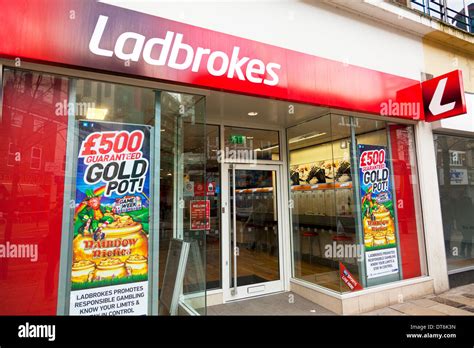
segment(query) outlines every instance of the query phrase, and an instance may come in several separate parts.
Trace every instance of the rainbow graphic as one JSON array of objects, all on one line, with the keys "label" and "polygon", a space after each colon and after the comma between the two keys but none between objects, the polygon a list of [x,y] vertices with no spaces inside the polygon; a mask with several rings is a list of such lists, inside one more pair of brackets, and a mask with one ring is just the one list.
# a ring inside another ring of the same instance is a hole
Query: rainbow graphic
[{"label": "rainbow graphic", "polygon": [[[74,215],[74,219],[76,219],[78,214],[87,207],[87,201],[84,200],[76,207]],[[106,187],[105,185],[95,189],[93,192],[94,196],[101,196],[105,191]]]},{"label": "rainbow graphic", "polygon": [[105,185],[100,187],[99,187],[93,191],[94,195],[97,196],[101,196],[105,191],[106,187]]}]

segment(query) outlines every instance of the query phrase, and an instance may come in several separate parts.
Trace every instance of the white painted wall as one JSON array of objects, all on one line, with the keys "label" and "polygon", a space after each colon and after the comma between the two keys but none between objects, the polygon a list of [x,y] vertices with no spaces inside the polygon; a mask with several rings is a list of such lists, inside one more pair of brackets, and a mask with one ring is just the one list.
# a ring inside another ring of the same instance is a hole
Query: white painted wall
[{"label": "white painted wall", "polygon": [[467,132],[474,132],[474,94],[466,93],[465,94],[467,109],[467,113],[462,115],[434,122],[433,127],[434,130],[445,130]]},{"label": "white painted wall", "polygon": [[422,204],[422,216],[423,222],[425,237],[426,254],[428,266],[428,273],[433,278],[433,282],[435,293],[440,293],[449,289],[449,282],[448,278],[446,258],[441,210],[439,190],[436,165],[436,159],[431,124],[424,122],[418,122],[415,127],[417,159],[420,187],[420,193]]},{"label": "white painted wall", "polygon": [[229,1],[179,0],[102,0],[102,2],[169,19],[257,41],[322,57],[418,80],[423,69],[423,46],[420,38],[350,13],[315,0],[302,1],[294,0],[233,0]]}]

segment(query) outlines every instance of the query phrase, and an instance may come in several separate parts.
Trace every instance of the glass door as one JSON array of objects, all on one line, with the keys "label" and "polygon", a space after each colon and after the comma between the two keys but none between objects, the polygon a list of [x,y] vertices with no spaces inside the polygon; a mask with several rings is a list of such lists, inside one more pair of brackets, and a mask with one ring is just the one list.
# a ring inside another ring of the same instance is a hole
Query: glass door
[{"label": "glass door", "polygon": [[[171,308],[170,315],[180,314],[201,315],[206,315],[206,238],[211,226],[211,219],[209,209],[209,198],[208,182],[206,174],[206,147],[205,100],[203,96],[162,91],[160,95],[161,127],[159,134],[160,138],[160,149],[159,168],[154,167],[160,177],[159,197],[160,201],[155,207],[159,216],[159,225],[155,229],[159,234],[159,275],[160,295],[168,290],[165,280],[168,262],[171,262],[169,272],[176,272],[172,250],[173,240],[177,239],[189,244],[189,253],[183,274],[183,283],[179,298],[179,307]],[[160,313],[167,313],[168,309],[160,299]]]},{"label": "glass door", "polygon": [[223,211],[223,278],[224,302],[283,290],[282,273],[283,266],[281,240],[281,205],[279,197],[280,191],[280,169],[278,165],[225,164],[224,168]]}]

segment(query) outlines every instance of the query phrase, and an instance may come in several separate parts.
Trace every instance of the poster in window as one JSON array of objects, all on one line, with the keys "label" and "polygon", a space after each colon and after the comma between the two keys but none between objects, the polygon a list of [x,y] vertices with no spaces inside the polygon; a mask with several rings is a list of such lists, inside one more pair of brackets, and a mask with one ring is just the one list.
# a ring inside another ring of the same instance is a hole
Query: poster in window
[{"label": "poster in window", "polygon": [[78,126],[79,130],[75,209],[73,223],[73,232],[70,314],[75,315],[147,315],[148,273],[148,248],[150,193],[150,136],[151,128],[147,126],[98,122],[80,121]]},{"label": "poster in window", "polygon": [[210,200],[191,200],[190,203],[190,230],[210,230]]},{"label": "poster in window", "polygon": [[386,147],[381,146],[358,144],[358,151],[359,175],[360,178],[361,215],[365,250],[365,260],[368,279],[394,274],[399,272],[396,234],[395,211],[392,184],[392,176],[389,164]]}]

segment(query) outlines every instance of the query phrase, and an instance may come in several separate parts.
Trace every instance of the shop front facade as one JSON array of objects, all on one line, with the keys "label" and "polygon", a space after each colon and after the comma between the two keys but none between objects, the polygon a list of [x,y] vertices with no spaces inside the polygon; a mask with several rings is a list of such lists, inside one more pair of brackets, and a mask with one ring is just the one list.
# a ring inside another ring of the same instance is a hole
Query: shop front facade
[{"label": "shop front facade", "polygon": [[[233,16],[225,18],[225,5],[178,9],[170,4],[160,9],[133,4],[58,2],[53,6],[39,0],[22,9],[26,26],[11,23],[13,31],[1,36],[2,184],[2,241],[5,258],[1,266],[1,314],[118,315],[204,315],[209,306],[291,290],[337,313],[353,314],[449,289],[441,213],[434,141],[444,141],[441,134],[433,136],[430,123],[425,122],[420,74],[423,64],[423,45],[420,38],[367,22],[335,8],[320,4],[287,3],[275,5],[275,16],[290,29],[285,32],[273,20],[251,21],[266,10],[257,3],[245,20],[229,21],[247,9],[235,4]],[[3,4],[6,24],[19,9],[17,5]],[[409,53],[400,58],[387,51],[384,42]],[[464,149],[462,169],[470,170],[472,151]],[[173,290],[171,275],[181,276],[181,285]],[[321,44],[305,38],[304,33],[318,34]],[[343,37],[347,49],[330,43]]]},{"label": "shop front facade", "polygon": [[444,242],[446,251],[446,261],[450,287],[472,283],[474,279],[472,245],[472,234],[474,223],[472,214],[473,186],[474,181],[472,175],[473,158],[472,145],[474,133],[474,123],[472,119],[474,94],[474,86],[472,78],[473,64],[471,56],[433,42],[424,40],[425,60],[425,69],[429,74],[436,75],[454,66],[472,73],[464,75],[464,87],[467,113],[454,118],[437,121],[432,124],[437,167],[438,185],[440,195]]}]

